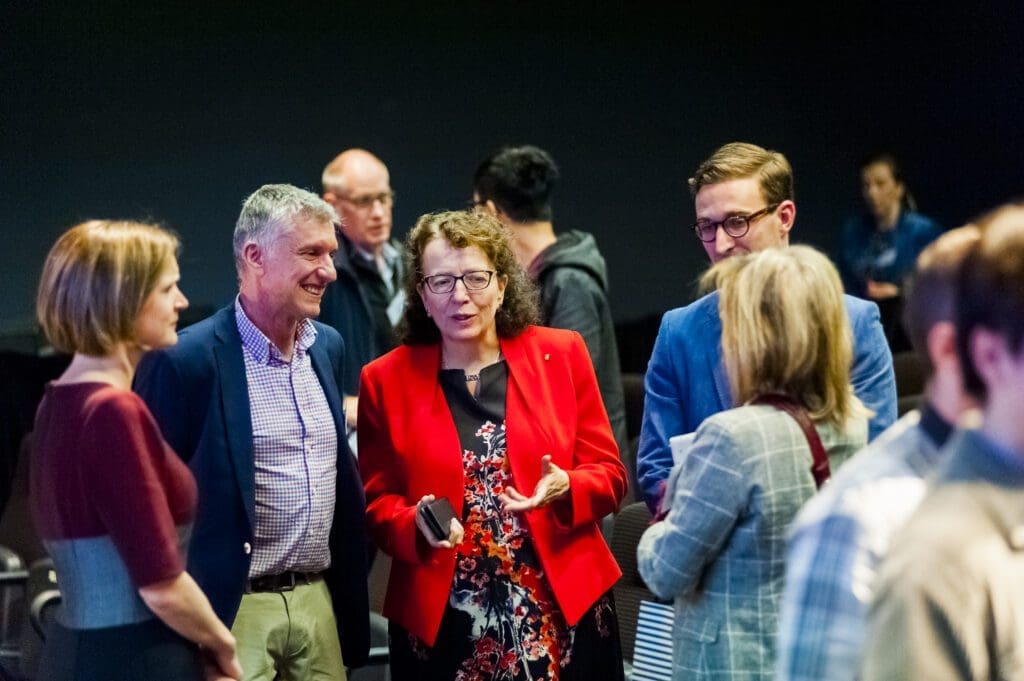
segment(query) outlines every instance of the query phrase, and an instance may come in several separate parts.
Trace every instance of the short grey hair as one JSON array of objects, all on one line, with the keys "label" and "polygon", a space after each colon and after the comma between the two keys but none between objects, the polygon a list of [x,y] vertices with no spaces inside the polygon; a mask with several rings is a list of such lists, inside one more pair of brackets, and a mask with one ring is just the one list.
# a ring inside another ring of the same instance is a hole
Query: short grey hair
[{"label": "short grey hair", "polygon": [[292,224],[296,217],[319,220],[337,224],[339,219],[333,207],[314,193],[288,184],[267,184],[259,188],[245,200],[234,230],[233,249],[237,272],[241,277],[244,262],[243,255],[247,243],[256,243],[263,250],[281,233],[282,229]]}]

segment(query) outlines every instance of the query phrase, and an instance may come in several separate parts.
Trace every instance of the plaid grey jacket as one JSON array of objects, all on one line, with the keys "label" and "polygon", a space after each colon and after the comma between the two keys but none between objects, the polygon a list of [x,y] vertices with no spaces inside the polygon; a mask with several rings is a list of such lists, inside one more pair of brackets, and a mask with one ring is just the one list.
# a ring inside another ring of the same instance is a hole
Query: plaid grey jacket
[{"label": "plaid grey jacket", "polygon": [[[700,427],[688,455],[682,460],[669,516],[646,531],[638,545],[638,566],[642,576],[653,592],[664,598],[675,598],[674,653],[674,677],[678,679],[771,679],[775,671],[775,643],[784,578],[785,532],[802,504],[817,491],[810,471],[812,456],[802,431],[792,417],[767,405],[740,407],[708,417]],[[861,417],[842,431],[830,426],[817,426],[833,471],[866,443],[867,421]]]}]

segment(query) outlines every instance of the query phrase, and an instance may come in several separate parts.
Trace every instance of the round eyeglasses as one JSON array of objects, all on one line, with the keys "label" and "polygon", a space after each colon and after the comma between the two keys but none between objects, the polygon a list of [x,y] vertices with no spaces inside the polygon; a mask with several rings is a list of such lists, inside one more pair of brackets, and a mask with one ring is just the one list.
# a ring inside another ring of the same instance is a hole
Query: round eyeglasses
[{"label": "round eyeglasses", "polygon": [[745,236],[749,230],[751,222],[775,210],[780,204],[776,203],[750,214],[744,215],[732,215],[719,222],[708,220],[699,220],[692,226],[699,239],[704,242],[715,242],[718,228],[722,227],[728,236],[738,238]]},{"label": "round eyeglasses", "polygon": [[435,294],[449,294],[455,289],[456,282],[461,281],[467,290],[474,291],[486,289],[489,285],[495,272],[493,271],[482,270],[466,272],[459,276],[448,274],[441,274],[423,277],[421,281],[425,283],[428,289]]},{"label": "round eyeglasses", "polygon": [[338,197],[343,201],[350,203],[360,210],[365,210],[373,206],[376,202],[380,202],[383,207],[388,208],[393,204],[395,197],[395,193],[391,190],[383,192],[352,197]]}]

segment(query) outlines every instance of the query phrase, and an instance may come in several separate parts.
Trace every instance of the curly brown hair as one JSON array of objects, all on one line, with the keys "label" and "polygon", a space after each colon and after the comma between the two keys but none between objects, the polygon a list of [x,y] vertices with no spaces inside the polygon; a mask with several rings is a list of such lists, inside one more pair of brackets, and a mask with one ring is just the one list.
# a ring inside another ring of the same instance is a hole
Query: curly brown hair
[{"label": "curly brown hair", "polygon": [[486,255],[493,265],[498,276],[507,278],[503,302],[495,317],[498,337],[514,337],[539,320],[537,290],[530,278],[516,260],[512,251],[509,232],[497,218],[483,212],[449,211],[422,215],[406,239],[406,255],[407,263],[405,285],[407,299],[403,318],[398,327],[398,334],[404,344],[430,344],[439,341],[440,333],[434,321],[428,316],[419,293],[423,278],[422,257],[427,244],[437,238],[443,238],[455,248],[477,247]]}]

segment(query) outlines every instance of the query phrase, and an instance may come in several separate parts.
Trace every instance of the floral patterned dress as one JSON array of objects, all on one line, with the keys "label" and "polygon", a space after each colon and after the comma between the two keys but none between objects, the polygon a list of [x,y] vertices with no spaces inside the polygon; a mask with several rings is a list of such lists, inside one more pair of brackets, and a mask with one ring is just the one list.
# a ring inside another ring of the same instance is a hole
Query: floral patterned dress
[{"label": "floral patterned dress", "polygon": [[396,624],[391,623],[391,670],[394,679],[438,679],[464,681],[512,681],[546,679],[623,679],[617,622],[610,593],[600,599],[575,627],[568,627],[557,605],[532,544],[528,527],[518,514],[502,512],[498,498],[510,481],[511,475],[506,456],[504,416],[508,371],[503,361],[482,370],[478,396],[474,398],[467,390],[462,370],[441,370],[440,380],[460,436],[465,476],[463,522],[466,539],[459,547],[450,596],[435,645],[431,648]]}]

